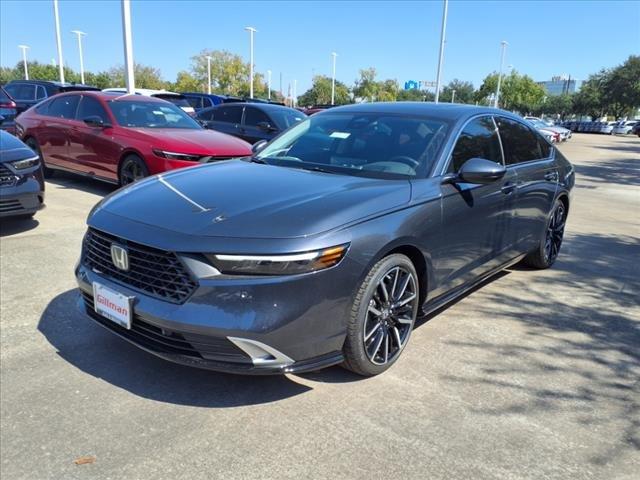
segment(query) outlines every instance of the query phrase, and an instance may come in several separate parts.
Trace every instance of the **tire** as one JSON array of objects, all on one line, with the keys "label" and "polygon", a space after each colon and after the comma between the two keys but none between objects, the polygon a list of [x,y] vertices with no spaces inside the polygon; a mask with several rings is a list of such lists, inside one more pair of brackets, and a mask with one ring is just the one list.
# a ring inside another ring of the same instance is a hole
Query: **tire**
[{"label": "tire", "polygon": [[50,168],[46,167],[43,156],[37,141],[33,138],[28,138],[24,143],[35,152],[36,152],[39,157],[41,165],[43,170],[43,174],[45,178],[51,178],[54,176],[55,170]]},{"label": "tire", "polygon": [[123,159],[118,170],[118,182],[120,186],[125,186],[148,176],[149,176],[149,171],[145,163],[138,155],[130,154]]},{"label": "tire", "polygon": [[537,247],[522,260],[524,264],[537,269],[545,269],[551,267],[556,260],[559,253],[562,242],[567,216],[567,210],[565,204],[560,200],[556,200],[553,208],[546,222],[544,231]]},{"label": "tire", "polygon": [[419,308],[419,280],[414,266],[408,257],[400,254],[393,254],[381,260],[373,266],[357,292],[351,311],[347,327],[347,335],[343,349],[344,359],[343,367],[361,376],[375,376],[385,371],[397,361],[409,340]]}]

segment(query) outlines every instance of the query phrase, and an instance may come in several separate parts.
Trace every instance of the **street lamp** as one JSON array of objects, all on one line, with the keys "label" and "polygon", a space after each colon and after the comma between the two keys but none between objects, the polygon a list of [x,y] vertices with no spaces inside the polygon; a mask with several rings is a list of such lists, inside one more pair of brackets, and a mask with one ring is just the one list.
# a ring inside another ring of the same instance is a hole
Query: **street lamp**
[{"label": "street lamp", "polygon": [[494,107],[498,109],[500,90],[501,86],[502,74],[504,66],[504,62],[506,50],[508,43],[509,42],[503,41],[501,43],[501,59],[500,68],[495,97],[494,103]]},{"label": "street lamp", "polygon": [[76,34],[78,39],[78,43],[80,62],[80,69],[81,83],[84,84],[85,82],[84,71],[83,56],[82,43],[81,38],[86,35],[86,33],[78,30],[73,30],[72,33]]},{"label": "street lamp", "polygon": [[268,80],[268,99],[270,102],[271,98],[271,82],[272,72],[271,70],[267,70]]},{"label": "street lamp", "polygon": [[62,46],[60,32],[59,13],[58,4],[58,0],[53,0],[54,14],[55,28],[57,49],[58,57],[59,79],[61,83],[65,83],[64,74],[64,66],[63,59]]},{"label": "street lamp", "polygon": [[121,0],[122,23],[125,64],[125,77],[127,93],[130,94],[135,94],[135,89],[134,64],[132,48],[131,21],[130,4],[130,0]]},{"label": "street lamp", "polygon": [[448,6],[448,0],[444,0],[443,14],[441,32],[440,48],[438,66],[436,83],[435,102],[438,104],[441,85],[441,79],[442,67],[444,52],[446,33],[446,26]]},{"label": "street lamp", "polygon": [[212,57],[208,55],[206,56],[207,62],[207,76],[208,80],[207,87],[207,91],[210,96],[211,92],[211,63]]},{"label": "street lamp", "polygon": [[293,97],[292,102],[294,109],[297,105],[297,79],[294,79],[293,82]]},{"label": "street lamp", "polygon": [[244,29],[250,33],[250,98],[253,99],[254,95],[254,34],[258,31],[253,27],[248,26]]},{"label": "street lamp", "polygon": [[452,89],[452,94],[451,103],[454,103],[455,96],[456,90],[454,89]]},{"label": "street lamp", "polygon": [[18,45],[18,46],[22,51],[22,52],[24,71],[25,80],[29,80],[28,72],[28,68],[26,56],[26,50],[30,48],[29,46],[25,45]]},{"label": "street lamp", "polygon": [[336,57],[339,55],[335,52],[332,52],[333,67],[332,80],[331,105],[335,105],[335,90],[336,68]]}]

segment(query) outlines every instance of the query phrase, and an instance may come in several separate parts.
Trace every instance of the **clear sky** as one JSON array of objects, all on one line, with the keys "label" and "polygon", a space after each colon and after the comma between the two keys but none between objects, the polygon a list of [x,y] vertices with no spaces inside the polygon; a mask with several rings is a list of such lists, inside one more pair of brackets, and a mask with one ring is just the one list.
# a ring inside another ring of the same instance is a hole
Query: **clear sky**
[{"label": "clear sky", "polygon": [[[337,51],[337,79],[350,84],[357,78],[359,69],[374,66],[382,78],[397,78],[402,85],[408,79],[435,81],[443,1],[268,2],[240,2],[132,0],[133,49],[135,61],[159,68],[166,80],[174,80],[177,72],[189,67],[191,57],[204,48],[225,49],[249,59],[249,38],[243,27],[250,25],[258,29],[255,39],[255,63],[257,71],[273,70],[273,89],[279,89],[279,74],[283,75],[285,93],[289,81],[297,78],[299,95],[310,85],[313,74],[331,74],[331,51]],[[506,64],[541,81],[563,72],[581,80],[601,68],[615,66],[632,54],[640,54],[640,1],[452,1],[449,7],[443,79],[445,83],[454,78],[472,81],[477,88],[486,74],[499,68],[500,40],[509,41]],[[89,34],[84,40],[85,68],[92,71],[104,70],[123,61],[120,1],[60,0],[60,14],[64,61],[70,67],[79,70],[77,42],[70,30],[81,29]],[[30,45],[29,58],[49,63],[56,56],[53,6],[50,0],[0,0],[0,64],[12,67],[21,57],[17,44]]]}]

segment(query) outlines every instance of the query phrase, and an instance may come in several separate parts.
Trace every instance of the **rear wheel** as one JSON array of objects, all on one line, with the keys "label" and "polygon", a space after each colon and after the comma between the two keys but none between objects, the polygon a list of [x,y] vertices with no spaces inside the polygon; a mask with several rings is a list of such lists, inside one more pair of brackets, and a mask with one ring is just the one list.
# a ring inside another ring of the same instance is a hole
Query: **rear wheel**
[{"label": "rear wheel", "polygon": [[567,216],[566,206],[561,200],[557,200],[547,221],[546,228],[537,248],[524,258],[524,263],[532,267],[540,269],[548,268],[553,265],[558,256],[563,239],[564,230]]},{"label": "rear wheel", "polygon": [[37,141],[33,138],[28,138],[24,143],[35,152],[38,156],[43,169],[43,174],[45,178],[49,178],[53,177],[55,171],[53,169],[46,167],[43,156]]},{"label": "rear wheel", "polygon": [[405,255],[393,254],[379,261],[371,270],[363,282],[355,298],[348,325],[344,351],[345,360],[343,366],[356,373],[365,376],[373,376],[383,372],[396,362],[409,340],[417,315],[419,304],[419,284],[416,271],[411,261]]},{"label": "rear wheel", "polygon": [[131,154],[124,158],[119,169],[118,178],[120,186],[127,185],[146,177],[149,176],[148,168],[142,159],[136,155]]}]

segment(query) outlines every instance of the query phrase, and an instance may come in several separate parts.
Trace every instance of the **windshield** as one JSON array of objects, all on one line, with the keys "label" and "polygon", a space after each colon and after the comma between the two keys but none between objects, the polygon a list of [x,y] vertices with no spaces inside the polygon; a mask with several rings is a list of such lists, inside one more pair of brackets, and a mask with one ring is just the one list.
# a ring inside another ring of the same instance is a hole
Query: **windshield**
[{"label": "windshield", "polygon": [[425,118],[373,113],[324,113],[304,120],[276,139],[258,154],[257,158],[267,163],[291,167],[326,171],[334,173],[382,178],[402,178],[424,176],[429,172],[444,142],[449,125],[443,121]]},{"label": "windshield", "polygon": [[169,128],[192,129],[201,129],[202,127],[181,109],[169,103],[163,103],[155,101],[146,101],[142,100],[130,101],[117,101],[113,100],[108,102],[109,107],[114,115],[118,124],[125,127],[152,128]]},{"label": "windshield", "polygon": [[280,129],[285,130],[293,125],[298,123],[306,118],[306,115],[303,113],[295,110],[283,108],[281,109],[275,109],[269,113],[273,120]]}]

